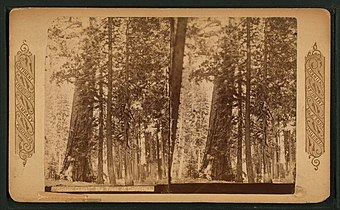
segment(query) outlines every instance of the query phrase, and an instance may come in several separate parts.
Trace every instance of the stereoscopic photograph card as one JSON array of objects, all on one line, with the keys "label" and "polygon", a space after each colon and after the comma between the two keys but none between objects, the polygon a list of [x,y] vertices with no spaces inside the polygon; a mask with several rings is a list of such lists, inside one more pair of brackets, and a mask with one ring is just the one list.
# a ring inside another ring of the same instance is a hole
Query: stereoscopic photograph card
[{"label": "stereoscopic photograph card", "polygon": [[323,9],[204,9],[55,8],[21,8],[10,11],[9,19],[9,104],[9,194],[17,202],[208,202],[231,203],[318,203],[328,198],[330,191],[330,24],[330,13]]}]

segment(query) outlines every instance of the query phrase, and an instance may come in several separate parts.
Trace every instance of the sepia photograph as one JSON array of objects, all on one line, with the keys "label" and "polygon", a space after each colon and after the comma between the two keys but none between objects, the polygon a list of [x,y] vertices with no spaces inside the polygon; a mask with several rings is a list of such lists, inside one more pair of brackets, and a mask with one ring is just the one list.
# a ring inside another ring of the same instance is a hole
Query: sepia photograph
[{"label": "sepia photograph", "polygon": [[9,192],[14,201],[35,202],[161,202],[306,203],[319,202],[329,197],[330,185],[330,18],[328,13],[321,9],[176,9],[81,8],[27,8],[13,10],[10,15],[10,88],[10,103]]},{"label": "sepia photograph", "polygon": [[[92,191],[173,192],[186,192],[190,188],[197,193],[196,187],[204,185],[209,191],[209,184],[213,183],[219,188],[227,187],[226,183],[286,183],[295,185],[296,117],[297,23],[296,18],[284,17],[259,18],[255,17],[227,17],[219,18],[179,17],[58,17],[51,24],[47,32],[45,83],[45,174],[47,188],[54,192]],[[249,185],[257,188],[262,192],[261,185]],[[277,189],[281,185],[272,185]]]}]

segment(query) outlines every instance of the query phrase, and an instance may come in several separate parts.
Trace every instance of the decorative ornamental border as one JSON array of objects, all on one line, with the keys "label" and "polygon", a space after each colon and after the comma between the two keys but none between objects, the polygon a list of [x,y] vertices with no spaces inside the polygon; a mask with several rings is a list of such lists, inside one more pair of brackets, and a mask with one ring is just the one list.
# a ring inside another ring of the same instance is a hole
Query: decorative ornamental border
[{"label": "decorative ornamental border", "polygon": [[15,152],[23,161],[23,166],[25,166],[28,158],[32,157],[35,152],[35,57],[30,51],[29,47],[26,43],[25,39],[20,47],[20,49],[14,57],[15,65]]},{"label": "decorative ornamental border", "polygon": [[322,54],[317,48],[317,44],[315,43],[312,50],[308,54],[305,58],[305,99],[306,129],[306,135],[305,150],[309,156],[309,159],[311,159],[311,163],[316,171],[319,169],[320,162],[319,158],[325,151],[325,58]]}]

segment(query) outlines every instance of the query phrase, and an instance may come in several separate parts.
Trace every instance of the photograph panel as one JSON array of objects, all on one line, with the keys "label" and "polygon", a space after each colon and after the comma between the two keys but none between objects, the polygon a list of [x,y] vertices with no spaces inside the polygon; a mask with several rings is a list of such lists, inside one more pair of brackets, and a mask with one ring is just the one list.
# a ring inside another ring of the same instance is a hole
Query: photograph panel
[{"label": "photograph panel", "polygon": [[[297,24],[296,18],[284,18],[226,17],[220,18],[180,17],[104,17],[60,17],[53,21],[48,31],[48,37],[45,78],[46,82],[45,115],[45,168],[46,188],[54,192],[80,189],[84,191],[143,192],[198,193],[215,192],[216,188],[239,188],[238,183],[246,186],[242,192],[271,193],[270,187],[289,189],[280,193],[293,193],[295,180],[296,118]],[[234,193],[233,189],[220,192]]]},{"label": "photograph panel", "polygon": [[46,135],[45,160],[45,174],[47,182],[51,181],[53,185],[58,185],[60,181],[64,181],[68,185],[76,182],[80,184],[91,183],[116,185],[134,185],[140,183],[152,184],[157,180],[162,181],[166,175],[169,125],[169,89],[168,84],[170,56],[170,24],[163,18],[102,18],[90,17],[84,18],[60,17],[53,22],[49,30],[46,63],[46,87],[45,131]]}]

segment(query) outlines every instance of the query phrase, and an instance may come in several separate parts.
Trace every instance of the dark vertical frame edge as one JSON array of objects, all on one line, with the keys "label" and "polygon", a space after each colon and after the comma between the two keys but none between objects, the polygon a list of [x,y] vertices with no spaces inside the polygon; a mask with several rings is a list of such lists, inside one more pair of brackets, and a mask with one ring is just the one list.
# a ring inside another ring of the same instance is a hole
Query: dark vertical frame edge
[{"label": "dark vertical frame edge", "polygon": [[7,63],[8,45],[7,38],[8,34],[7,13],[4,0],[0,0],[0,32],[1,30],[0,37],[0,66],[1,64],[0,71],[1,78],[0,85],[0,111],[1,115],[0,124],[0,136],[1,146],[0,159],[1,163],[0,164],[0,187],[1,185],[0,194],[0,209],[8,209],[8,178],[7,180],[8,174],[7,175],[8,167],[8,155],[7,151],[8,137],[8,70]]},{"label": "dark vertical frame edge", "polygon": [[332,175],[331,183],[332,187],[331,188],[331,193],[334,198],[333,202],[334,204],[334,209],[340,209],[340,184],[339,180],[340,172],[340,154],[339,156],[340,148],[340,142],[339,140],[340,136],[339,123],[340,97],[338,87],[339,89],[339,84],[337,84],[337,80],[339,83],[340,75],[340,68],[339,70],[340,63],[340,59],[339,55],[340,49],[340,44],[339,40],[340,34],[340,6],[337,5],[332,23],[333,28],[332,33],[332,42],[333,40],[332,47],[333,56],[332,69],[332,101],[331,114],[332,118],[331,125],[331,142],[335,147],[335,151],[331,152],[331,158],[336,161],[331,161],[331,177]]}]

